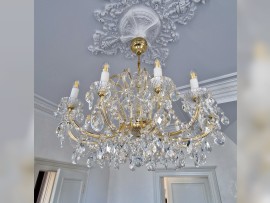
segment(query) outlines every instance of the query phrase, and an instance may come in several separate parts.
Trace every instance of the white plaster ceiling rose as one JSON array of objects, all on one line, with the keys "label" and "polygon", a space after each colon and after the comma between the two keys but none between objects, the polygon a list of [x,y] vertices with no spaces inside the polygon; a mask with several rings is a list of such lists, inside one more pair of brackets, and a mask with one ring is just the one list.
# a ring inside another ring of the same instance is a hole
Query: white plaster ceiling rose
[{"label": "white plaster ceiling rose", "polygon": [[149,45],[148,51],[142,56],[142,61],[149,64],[153,64],[155,59],[158,58],[164,63],[169,53],[168,44],[177,41],[179,37],[179,34],[176,30],[176,24],[180,24],[185,25],[192,19],[199,3],[205,3],[205,0],[107,0],[110,2],[105,4],[105,8],[102,10],[98,10],[94,12],[95,17],[102,25],[102,30],[96,30],[93,36],[94,43],[87,48],[94,54],[115,55],[119,53],[123,54],[127,58],[132,58],[136,56],[130,50],[130,41],[136,37],[142,37],[146,39]]}]

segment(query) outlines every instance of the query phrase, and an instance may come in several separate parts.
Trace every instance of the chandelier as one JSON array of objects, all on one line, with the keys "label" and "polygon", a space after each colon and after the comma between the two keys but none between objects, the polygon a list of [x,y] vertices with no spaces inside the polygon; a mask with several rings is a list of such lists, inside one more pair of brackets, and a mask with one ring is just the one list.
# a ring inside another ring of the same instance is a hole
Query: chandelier
[{"label": "chandelier", "polygon": [[[208,90],[199,86],[197,77],[195,72],[191,72],[190,84],[191,88],[188,92],[180,93],[171,79],[162,75],[161,63],[156,59],[152,77],[145,69],[141,68],[140,57],[147,49],[147,42],[144,38],[138,37],[131,40],[131,50],[138,56],[137,72],[133,73],[127,68],[120,74],[109,76],[109,64],[104,65],[100,80],[91,84],[89,90],[85,96],[89,111],[87,115],[83,114],[83,103],[78,99],[79,87],[79,82],[75,81],[70,96],[62,98],[55,115],[61,120],[56,132],[62,147],[64,142],[67,138],[74,149],[71,159],[73,164],[77,164],[81,159],[85,160],[88,167],[108,165],[118,169],[120,164],[128,163],[132,172],[136,167],[145,166],[150,172],[161,166],[178,169],[185,166],[187,158],[193,159],[195,166],[198,167],[206,163],[207,154],[212,151],[212,144],[225,145],[225,136],[221,129],[221,124],[228,125],[229,121]],[[181,121],[173,108],[173,102],[182,102],[182,111],[190,118],[187,122]]]}]

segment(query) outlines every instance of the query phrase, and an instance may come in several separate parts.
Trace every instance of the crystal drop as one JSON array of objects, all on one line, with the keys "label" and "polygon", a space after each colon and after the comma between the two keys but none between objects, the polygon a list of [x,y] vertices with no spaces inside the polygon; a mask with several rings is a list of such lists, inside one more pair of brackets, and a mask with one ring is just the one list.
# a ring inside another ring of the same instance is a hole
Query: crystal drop
[{"label": "crystal drop", "polygon": [[80,113],[76,114],[76,119],[79,123],[83,122],[84,118],[84,117],[83,113]]},{"label": "crystal drop", "polygon": [[180,94],[181,93],[177,91],[173,91],[170,96],[171,100],[174,101],[174,102],[179,100],[181,96]]},{"label": "crystal drop", "polygon": [[207,157],[205,153],[201,153],[200,158],[200,163],[202,164],[206,164],[206,159]]},{"label": "crystal drop", "polygon": [[136,157],[136,159],[135,157],[133,161],[136,167],[140,167],[142,163],[142,159],[140,157]]},{"label": "crystal drop", "polygon": [[183,104],[182,107],[182,108],[184,112],[188,112],[188,110],[189,108],[187,104]]},{"label": "crystal drop", "polygon": [[97,159],[102,160],[103,158],[103,153],[100,151],[98,151],[97,154]]},{"label": "crystal drop", "polygon": [[78,154],[83,154],[85,151],[86,150],[83,144],[79,144],[81,145],[76,149],[76,151]]},{"label": "crystal drop", "polygon": [[125,163],[126,161],[126,153],[122,151],[119,153],[119,163]]},{"label": "crystal drop", "polygon": [[149,147],[150,150],[154,153],[158,152],[157,151],[157,148],[155,144],[153,143],[151,143]]},{"label": "crystal drop", "polygon": [[151,91],[147,90],[144,92],[144,99],[146,100],[150,100],[152,96]]},{"label": "crystal drop", "polygon": [[61,138],[60,139],[60,148],[63,148],[64,138],[65,137]]},{"label": "crystal drop", "polygon": [[94,131],[99,132],[103,129],[104,125],[104,121],[102,116],[100,112],[101,111],[96,111],[98,112],[94,112],[91,116],[91,126]]},{"label": "crystal drop", "polygon": [[109,154],[112,150],[112,147],[109,145],[106,146],[106,150]]},{"label": "crystal drop", "polygon": [[183,159],[179,161],[180,163],[181,168],[185,167],[185,160]]},{"label": "crystal drop", "polygon": [[61,114],[65,113],[67,109],[66,104],[62,102],[58,105],[58,107],[57,111]]},{"label": "crystal drop", "polygon": [[168,110],[172,109],[172,102],[170,100],[166,100],[164,103],[164,107],[167,111]]},{"label": "crystal drop", "polygon": [[150,162],[146,164],[146,167],[148,171],[155,171],[155,168],[154,163]]},{"label": "crystal drop", "polygon": [[171,118],[170,114],[169,114],[162,109],[161,109],[155,114],[154,119],[155,123],[161,128],[163,128],[169,125],[170,124]]},{"label": "crystal drop", "polygon": [[199,167],[200,165],[200,158],[198,153],[195,153],[194,156],[194,163],[195,167]]},{"label": "crystal drop", "polygon": [[215,135],[214,140],[215,144],[220,145],[224,145],[225,143],[225,138],[226,140],[224,133],[222,132],[217,132]]},{"label": "crystal drop", "polygon": [[132,171],[135,171],[135,166],[133,162],[132,161],[129,165],[129,169]]},{"label": "crystal drop", "polygon": [[85,99],[86,101],[89,105],[89,110],[91,110],[93,106],[94,98],[94,94],[92,93],[94,92],[88,91],[85,96]]},{"label": "crystal drop", "polygon": [[205,141],[204,144],[203,149],[208,152],[210,153],[212,150],[212,148],[209,142],[207,141]]},{"label": "crystal drop", "polygon": [[105,94],[105,98],[104,96],[105,101],[108,101],[111,97],[111,91],[109,90],[107,90]]},{"label": "crystal drop", "polygon": [[185,154],[183,150],[182,149],[178,155],[179,160],[180,159],[184,159],[185,158]]},{"label": "crystal drop", "polygon": [[225,125],[229,125],[230,122],[228,118],[224,115],[222,115],[221,120],[222,124]]},{"label": "crystal drop", "polygon": [[185,167],[185,160],[183,159],[177,159],[174,164],[175,165],[175,169],[179,169]]},{"label": "crystal drop", "polygon": [[72,157],[71,155],[72,164],[76,165],[77,163],[77,156],[76,152],[73,152]]},{"label": "crystal drop", "polygon": [[193,145],[190,143],[187,147],[187,153],[190,154],[192,153],[193,149]]},{"label": "crystal drop", "polygon": [[88,168],[92,168],[94,163],[94,161],[93,157],[89,157],[87,160],[86,164]]},{"label": "crystal drop", "polygon": [[167,156],[171,158],[174,158],[175,156],[175,152],[174,151],[170,149],[170,150],[167,151]]}]

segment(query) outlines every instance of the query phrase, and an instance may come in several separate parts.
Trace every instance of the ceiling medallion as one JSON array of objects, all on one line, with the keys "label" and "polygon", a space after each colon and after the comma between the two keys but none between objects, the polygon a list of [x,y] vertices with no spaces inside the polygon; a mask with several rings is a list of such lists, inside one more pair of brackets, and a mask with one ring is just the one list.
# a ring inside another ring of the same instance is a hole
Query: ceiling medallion
[{"label": "ceiling medallion", "polygon": [[[89,90],[85,96],[89,111],[87,115],[83,115],[83,103],[78,99],[79,87],[79,81],[75,82],[69,97],[62,98],[55,115],[61,120],[56,132],[62,147],[64,142],[67,138],[75,149],[72,155],[72,163],[75,164],[84,158],[88,167],[96,165],[103,167],[107,164],[118,169],[120,164],[128,163],[132,172],[136,167],[145,166],[150,172],[161,166],[178,169],[185,166],[187,157],[193,160],[196,167],[205,164],[207,155],[212,151],[212,144],[225,145],[225,136],[221,129],[221,124],[228,125],[229,121],[206,88],[200,88],[196,74],[192,71],[190,82],[191,90],[181,95],[172,80],[162,75],[162,68],[159,60],[155,60],[155,65],[152,77],[147,70],[142,68],[140,59],[149,47],[148,41],[140,36],[131,40],[130,49],[138,57],[137,72],[133,73],[128,69],[119,74],[110,77],[108,64],[104,65],[100,80],[91,84]],[[181,121],[177,116],[172,104],[177,101],[182,101],[182,110],[191,118],[188,122]]]},{"label": "ceiling medallion", "polygon": [[163,65],[169,53],[168,44],[177,41],[179,37],[179,35],[176,30],[176,24],[180,24],[185,25],[192,19],[199,3],[205,3],[205,0],[110,0],[110,3],[107,3],[104,10],[98,10],[94,13],[96,18],[103,26],[102,30],[97,30],[93,36],[94,44],[89,46],[88,49],[94,54],[114,55],[119,53],[123,54],[126,58],[134,58],[135,56],[129,49],[130,42],[133,38],[142,37],[148,41],[149,45],[148,51],[142,56],[142,61],[149,64],[153,64],[155,59],[158,57]]}]

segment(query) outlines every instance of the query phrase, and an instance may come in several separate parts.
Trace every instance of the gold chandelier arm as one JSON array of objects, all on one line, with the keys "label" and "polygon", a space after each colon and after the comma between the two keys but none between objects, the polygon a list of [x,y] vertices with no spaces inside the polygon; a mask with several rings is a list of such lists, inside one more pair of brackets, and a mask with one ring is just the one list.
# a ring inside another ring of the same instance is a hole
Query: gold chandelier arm
[{"label": "gold chandelier arm", "polygon": [[[211,128],[209,132],[204,132],[200,134],[195,136],[196,137],[190,138],[171,138],[171,140],[176,141],[180,141],[186,143],[194,141],[199,141],[195,143],[195,146],[199,146],[197,145],[201,144],[202,139],[208,136],[213,130],[213,126],[209,127]],[[186,145],[182,145],[180,146],[185,148],[188,146]]]},{"label": "gold chandelier arm", "polygon": [[70,124],[74,127],[75,127],[76,130],[80,131],[80,133],[81,133],[88,136],[98,139],[100,138],[100,134],[95,134],[86,130],[82,129],[82,127],[73,120],[70,115],[71,110],[69,110],[69,112],[68,116]]},{"label": "gold chandelier arm", "polygon": [[175,136],[183,133],[187,131],[190,127],[194,125],[194,124],[197,120],[199,115],[200,110],[200,106],[198,104],[196,107],[196,110],[190,121],[191,122],[188,122],[189,127],[187,129],[177,130],[179,131],[169,132],[170,137],[171,136]]},{"label": "gold chandelier arm", "polygon": [[101,100],[101,112],[105,122],[109,127],[113,133],[113,134],[117,134],[118,132],[119,131],[115,130],[107,115],[107,112],[105,107],[103,103],[104,99],[103,101],[104,97],[102,95]]},{"label": "gold chandelier arm", "polygon": [[[78,140],[69,129],[68,133],[69,137],[76,142],[78,142]],[[90,143],[89,141],[89,144],[93,144],[94,145],[98,143],[96,142],[91,141]],[[86,140],[83,140],[82,143],[85,144],[86,142]]]}]

